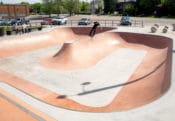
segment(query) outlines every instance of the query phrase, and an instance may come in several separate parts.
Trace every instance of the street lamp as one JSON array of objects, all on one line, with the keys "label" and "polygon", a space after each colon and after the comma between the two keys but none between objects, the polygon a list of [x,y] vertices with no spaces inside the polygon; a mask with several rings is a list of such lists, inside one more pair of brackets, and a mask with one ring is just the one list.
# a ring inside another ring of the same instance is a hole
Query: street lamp
[{"label": "street lamp", "polygon": [[78,16],[79,14],[79,8],[80,10],[79,6],[80,8],[79,1],[79,0],[78,1]]},{"label": "street lamp", "polygon": [[91,5],[92,3],[92,12],[90,13],[94,14],[95,12],[95,2],[96,1],[92,0]]}]

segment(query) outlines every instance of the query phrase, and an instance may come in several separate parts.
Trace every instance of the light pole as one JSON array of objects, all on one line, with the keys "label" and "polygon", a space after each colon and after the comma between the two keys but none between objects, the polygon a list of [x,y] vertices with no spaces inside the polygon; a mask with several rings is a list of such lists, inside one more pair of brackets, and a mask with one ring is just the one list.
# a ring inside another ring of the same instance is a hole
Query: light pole
[{"label": "light pole", "polygon": [[125,12],[125,8],[126,0],[123,1],[122,10],[122,14],[126,13]]},{"label": "light pole", "polygon": [[79,9],[80,5],[79,4],[79,0],[78,1],[78,16],[79,14]]},{"label": "light pole", "polygon": [[91,13],[94,14],[95,14],[95,1],[93,0],[91,2],[92,6],[92,10]]}]

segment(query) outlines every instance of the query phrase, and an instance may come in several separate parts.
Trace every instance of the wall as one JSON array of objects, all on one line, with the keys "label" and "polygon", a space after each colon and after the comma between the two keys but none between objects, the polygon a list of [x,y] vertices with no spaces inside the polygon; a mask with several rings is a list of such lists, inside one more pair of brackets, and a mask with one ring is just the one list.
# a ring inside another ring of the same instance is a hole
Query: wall
[{"label": "wall", "polygon": [[0,18],[15,18],[24,17],[29,15],[29,6],[25,5],[19,5],[7,4],[4,4],[0,5]]}]

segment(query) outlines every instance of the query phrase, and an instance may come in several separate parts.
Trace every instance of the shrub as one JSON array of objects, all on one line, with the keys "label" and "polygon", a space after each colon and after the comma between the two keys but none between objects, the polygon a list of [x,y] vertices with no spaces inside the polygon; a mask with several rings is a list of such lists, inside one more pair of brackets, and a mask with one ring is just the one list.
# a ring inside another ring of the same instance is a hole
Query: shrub
[{"label": "shrub", "polygon": [[0,36],[3,36],[5,34],[4,29],[4,27],[0,27]]}]

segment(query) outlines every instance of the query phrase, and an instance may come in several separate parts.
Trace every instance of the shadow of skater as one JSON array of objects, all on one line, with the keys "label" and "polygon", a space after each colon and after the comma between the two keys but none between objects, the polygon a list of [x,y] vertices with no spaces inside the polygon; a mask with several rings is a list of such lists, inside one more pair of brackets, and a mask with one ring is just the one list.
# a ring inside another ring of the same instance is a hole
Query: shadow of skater
[{"label": "shadow of skater", "polygon": [[96,21],[95,23],[94,21],[94,24],[89,34],[90,37],[91,35],[91,37],[95,35],[96,29],[99,25],[100,27],[100,23]]}]

